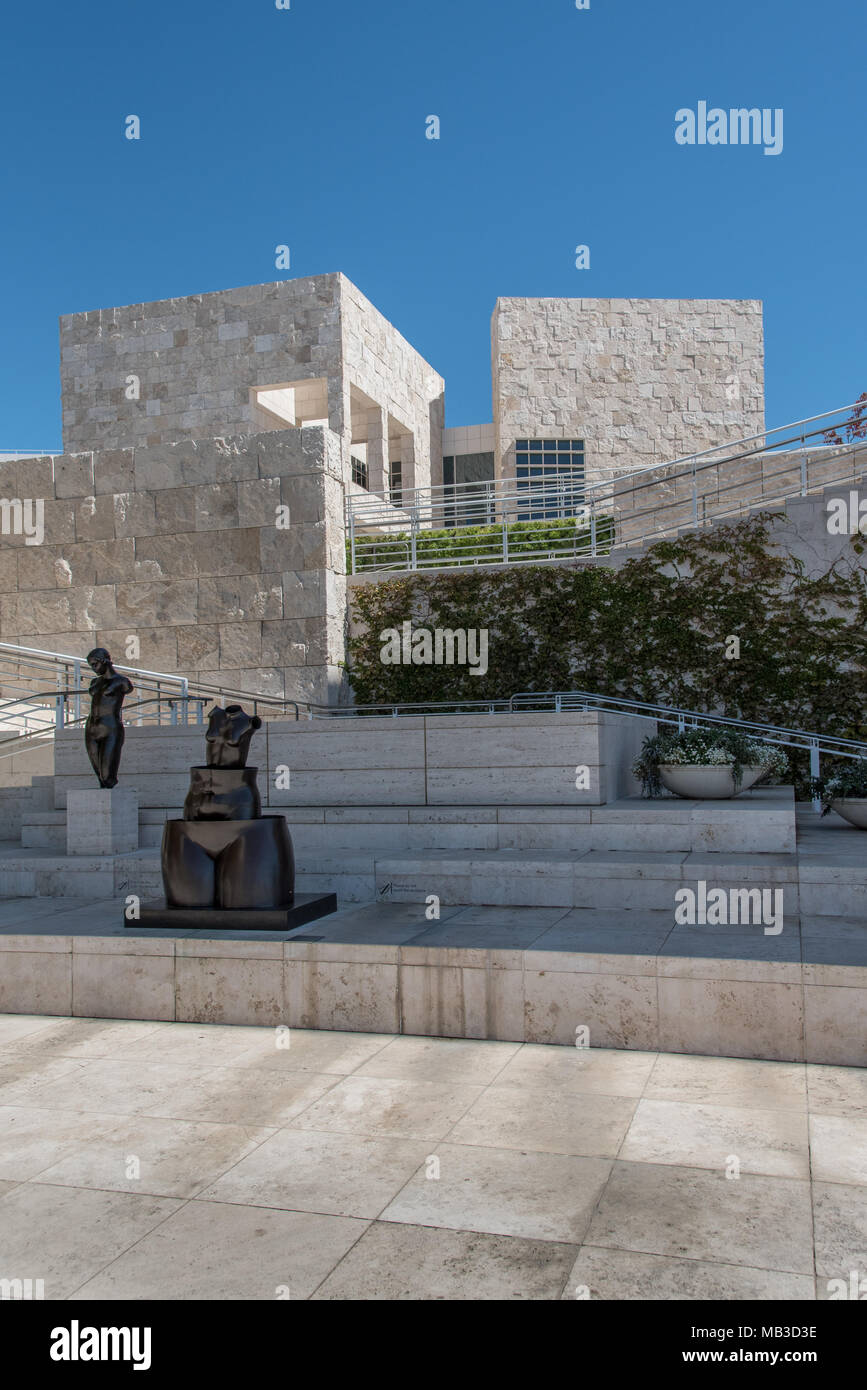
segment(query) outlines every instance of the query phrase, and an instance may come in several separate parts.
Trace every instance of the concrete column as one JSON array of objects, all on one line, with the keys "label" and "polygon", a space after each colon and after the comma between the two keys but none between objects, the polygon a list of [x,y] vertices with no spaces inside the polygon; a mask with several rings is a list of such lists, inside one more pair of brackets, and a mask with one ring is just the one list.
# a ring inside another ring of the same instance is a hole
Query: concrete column
[{"label": "concrete column", "polygon": [[328,377],[328,414],[329,428],[341,438],[343,472],[344,482],[348,485],[351,475],[351,441],[352,429],[350,388],[348,380],[345,375]]},{"label": "concrete column", "polygon": [[404,492],[417,486],[416,479],[416,442],[413,433],[401,434],[402,482]]},{"label": "concrete column", "polygon": [[384,493],[388,485],[389,470],[388,413],[383,407],[368,410],[368,444],[367,451],[368,473],[368,483],[370,491],[376,493]]}]

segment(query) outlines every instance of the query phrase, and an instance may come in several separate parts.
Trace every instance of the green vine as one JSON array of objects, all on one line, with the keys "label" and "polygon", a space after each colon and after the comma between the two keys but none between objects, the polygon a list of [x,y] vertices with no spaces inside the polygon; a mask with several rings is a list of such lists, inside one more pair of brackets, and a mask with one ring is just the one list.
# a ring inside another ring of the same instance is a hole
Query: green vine
[{"label": "green vine", "polygon": [[[798,560],[771,545],[772,513],[763,513],[737,523],[655,544],[646,554],[616,569],[600,565],[517,566],[513,568],[443,574],[406,573],[353,590],[353,616],[359,628],[348,647],[351,683],[357,703],[482,700],[528,691],[580,689],[867,740],[867,580],[856,536],[851,566],[837,564],[817,578],[808,578]],[[382,663],[380,633],[408,622],[429,628],[488,630],[487,671],[477,675],[469,665],[387,665]],[[741,643],[737,659],[725,658],[731,636]]]}]

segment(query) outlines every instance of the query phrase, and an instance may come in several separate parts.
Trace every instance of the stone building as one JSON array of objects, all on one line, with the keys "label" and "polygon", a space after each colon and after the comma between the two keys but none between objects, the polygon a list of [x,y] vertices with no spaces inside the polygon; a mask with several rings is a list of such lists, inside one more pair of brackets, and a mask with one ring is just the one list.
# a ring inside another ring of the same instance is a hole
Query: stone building
[{"label": "stone building", "polygon": [[64,316],[60,326],[64,454],[0,460],[0,497],[37,500],[44,506],[44,538],[35,546],[22,534],[0,534],[0,640],[69,654],[105,644],[122,660],[132,645],[141,668],[181,673],[201,682],[307,701],[332,702],[342,697],[346,611],[345,510],[347,496],[366,492],[386,497],[400,530],[414,489],[466,484],[484,494],[494,478],[566,476],[568,505],[579,506],[584,477],[627,475],[642,465],[729,441],[763,429],[762,308],[755,301],[499,300],[493,318],[493,421],[445,431],[443,379],[343,275],[333,274]]},{"label": "stone building", "polygon": [[61,376],[64,452],[142,447],[314,425],[326,426],[340,439],[346,482],[372,488],[428,487],[441,468],[445,385],[440,377],[344,275],[329,274],[181,298],[69,315],[60,319]]}]

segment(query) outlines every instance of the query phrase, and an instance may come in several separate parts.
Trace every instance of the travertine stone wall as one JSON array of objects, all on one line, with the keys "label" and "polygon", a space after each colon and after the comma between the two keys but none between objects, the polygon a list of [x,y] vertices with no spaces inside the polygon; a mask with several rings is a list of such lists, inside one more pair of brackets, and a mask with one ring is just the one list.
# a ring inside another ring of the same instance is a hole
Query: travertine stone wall
[{"label": "travertine stone wall", "polygon": [[[253,743],[256,764],[268,772],[259,779],[263,801],[271,810],[296,806],[598,806],[639,790],[629,770],[651,723],[605,712],[546,714],[456,715],[393,719],[386,716],[359,720],[269,721]],[[189,785],[187,768],[202,757],[204,727],[129,729],[124,755],[124,785],[135,788],[144,809],[181,805]],[[80,735],[71,729],[56,738],[55,805],[62,808],[69,790],[90,789],[93,778]],[[590,786],[585,790],[575,789],[575,766],[588,767]],[[279,765],[290,768],[291,786],[278,790],[274,774]]]},{"label": "travertine stone wall", "polygon": [[573,437],[585,440],[588,480],[594,480],[745,437],[765,429],[762,302],[751,300],[537,299],[500,298],[492,319],[492,359],[497,472],[509,476],[514,466],[509,455],[517,438]]},{"label": "travertine stone wall", "polygon": [[[444,381],[342,274],[329,274],[174,299],[68,315],[60,319],[64,450],[70,452],[168,444],[183,438],[204,439],[265,429],[267,423],[251,398],[253,389],[321,378],[327,383],[328,423],[342,439],[344,470],[348,470],[353,386],[389,411],[399,428],[414,438],[419,477],[429,479],[432,455],[440,467]],[[140,379],[140,399],[126,399],[130,375]]]},{"label": "travertine stone wall", "polygon": [[[345,612],[344,494],[340,441],[331,431],[320,427],[0,463],[0,495],[45,499],[45,543],[27,547],[24,536],[2,535],[0,544],[0,638],[33,647],[83,655],[95,645],[106,645],[122,663],[128,636],[138,636],[141,655],[129,664],[263,693],[330,703],[341,691]],[[277,506],[289,506],[289,529],[277,528]]]},{"label": "travertine stone wall", "polygon": [[435,483],[441,482],[442,438],[444,423],[444,380],[349,280],[340,275],[341,289],[340,299],[342,338],[345,372],[351,383],[387,410],[393,421],[406,428],[397,430],[396,442],[403,458],[403,487],[431,487],[432,469]]}]

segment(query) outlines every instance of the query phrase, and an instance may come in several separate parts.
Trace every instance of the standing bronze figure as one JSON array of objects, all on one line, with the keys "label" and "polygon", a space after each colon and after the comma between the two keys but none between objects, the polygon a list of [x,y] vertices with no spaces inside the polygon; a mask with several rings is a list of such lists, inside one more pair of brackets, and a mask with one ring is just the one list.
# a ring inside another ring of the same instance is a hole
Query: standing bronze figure
[{"label": "standing bronze figure", "polygon": [[102,788],[111,789],[117,785],[119,765],[125,736],[122,715],[123,700],[134,690],[132,682],[113,668],[109,651],[97,647],[88,654],[87,661],[96,674],[89,687],[91,707],[85,726],[85,744],[91,764]]}]

